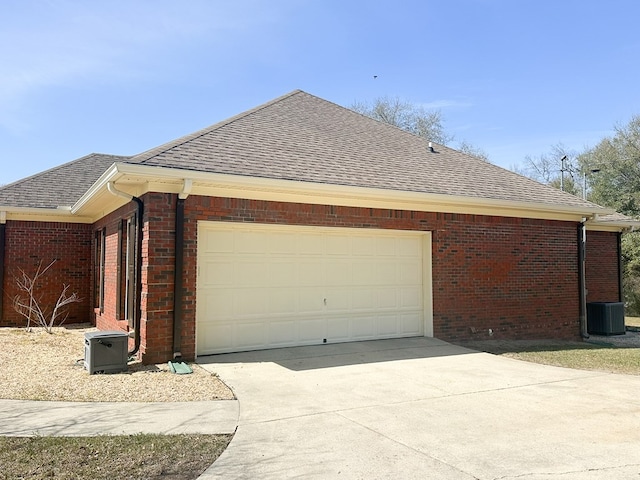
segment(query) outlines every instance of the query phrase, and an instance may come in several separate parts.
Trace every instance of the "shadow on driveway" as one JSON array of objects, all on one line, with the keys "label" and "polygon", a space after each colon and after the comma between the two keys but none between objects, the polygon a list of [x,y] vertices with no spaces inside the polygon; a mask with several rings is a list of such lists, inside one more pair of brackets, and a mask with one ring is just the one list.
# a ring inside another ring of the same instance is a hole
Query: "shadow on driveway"
[{"label": "shadow on driveway", "polygon": [[300,371],[327,368],[425,358],[430,358],[475,353],[463,347],[453,345],[434,338],[424,337],[405,338],[330,344],[262,350],[228,354],[201,356],[196,361],[200,364],[229,364],[242,363],[246,364],[270,362],[293,371]]}]

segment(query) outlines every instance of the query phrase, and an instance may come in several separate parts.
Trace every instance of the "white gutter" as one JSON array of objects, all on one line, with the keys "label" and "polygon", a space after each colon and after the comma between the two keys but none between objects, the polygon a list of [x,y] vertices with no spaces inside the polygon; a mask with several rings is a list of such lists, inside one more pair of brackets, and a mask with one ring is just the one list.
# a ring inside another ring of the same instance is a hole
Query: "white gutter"
[{"label": "white gutter", "polygon": [[107,190],[112,194],[126,199],[130,202],[133,198],[133,195],[131,195],[116,188],[113,181],[109,181],[107,184]]},{"label": "white gutter", "polygon": [[593,207],[568,205],[558,205],[536,202],[523,202],[477,197],[388,190],[376,188],[345,186],[242,176],[149,166],[115,163],[73,207],[74,212],[91,196],[91,191],[116,177],[131,176],[139,181],[144,180],[151,183],[154,179],[161,183],[168,181],[179,182],[190,179],[193,186],[228,188],[235,188],[246,191],[266,191],[283,194],[294,194],[308,197],[319,196],[338,199],[352,198],[390,202],[432,204],[443,206],[453,206],[472,205],[476,207],[501,208],[587,216],[613,214],[614,210],[593,205]]}]

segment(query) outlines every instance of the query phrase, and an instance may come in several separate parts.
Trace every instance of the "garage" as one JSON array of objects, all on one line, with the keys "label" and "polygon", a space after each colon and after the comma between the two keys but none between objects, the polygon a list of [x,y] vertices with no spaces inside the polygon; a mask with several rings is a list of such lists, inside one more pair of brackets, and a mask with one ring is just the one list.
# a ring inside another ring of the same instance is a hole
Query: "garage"
[{"label": "garage", "polygon": [[272,225],[201,221],[198,225],[198,263],[196,323],[197,355],[234,352],[293,346],[415,336],[432,335],[431,276],[431,233],[392,230]]}]

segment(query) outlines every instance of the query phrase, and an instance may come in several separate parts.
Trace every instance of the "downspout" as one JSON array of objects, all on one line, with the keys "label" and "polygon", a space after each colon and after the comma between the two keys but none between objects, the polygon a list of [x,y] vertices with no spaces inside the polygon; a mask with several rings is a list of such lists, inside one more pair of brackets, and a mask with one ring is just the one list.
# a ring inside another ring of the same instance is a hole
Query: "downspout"
[{"label": "downspout", "polygon": [[579,223],[577,231],[578,249],[578,267],[579,309],[579,317],[581,337],[585,339],[589,338],[586,314],[586,260],[585,256],[586,238],[586,229],[585,225],[586,219],[583,218],[581,223]]},{"label": "downspout", "polygon": [[190,192],[192,187],[192,179],[185,179],[182,191],[178,195],[176,204],[175,229],[175,257],[174,280],[174,310],[173,333],[173,360],[182,358],[181,349],[181,337],[183,314],[184,248],[184,203]]},{"label": "downspout", "polygon": [[623,274],[622,251],[622,232],[617,232],[617,243],[618,265],[618,279],[619,297],[618,302],[624,302],[623,287]]},{"label": "downspout", "polygon": [[134,349],[128,352],[128,356],[136,355],[139,350],[141,342],[141,337],[140,328],[142,316],[142,260],[143,226],[144,204],[141,199],[122,191],[118,190],[112,182],[108,182],[107,187],[108,191],[115,196],[119,196],[128,200],[136,202],[137,206],[137,234],[136,257],[137,257],[135,278],[136,284],[136,311],[134,317]]},{"label": "downspout", "polygon": [[6,238],[6,211],[0,211],[0,322],[3,317],[4,281],[4,273],[5,267],[4,263],[5,258]]}]

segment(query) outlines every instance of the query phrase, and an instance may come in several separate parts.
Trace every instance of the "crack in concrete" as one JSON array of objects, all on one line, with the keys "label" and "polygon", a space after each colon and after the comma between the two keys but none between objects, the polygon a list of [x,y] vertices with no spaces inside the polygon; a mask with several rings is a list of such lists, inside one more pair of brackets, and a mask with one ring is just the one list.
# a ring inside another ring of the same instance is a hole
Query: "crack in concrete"
[{"label": "crack in concrete", "polygon": [[[554,478],[558,478],[562,476],[579,474],[593,472],[597,472],[614,471],[619,469],[635,467],[640,467],[640,463],[631,463],[629,464],[597,468],[588,468],[563,472],[532,472],[515,475],[507,475],[493,478],[492,480],[500,480],[523,479],[534,476],[538,477],[542,476],[546,476]],[[640,476],[640,471],[637,475]]]}]

